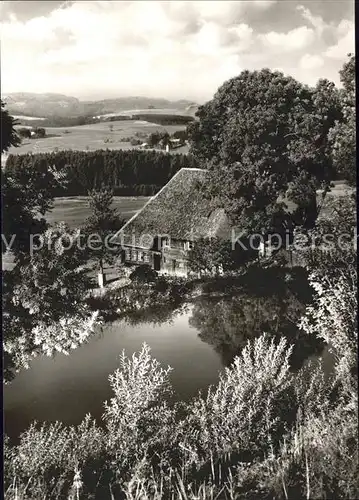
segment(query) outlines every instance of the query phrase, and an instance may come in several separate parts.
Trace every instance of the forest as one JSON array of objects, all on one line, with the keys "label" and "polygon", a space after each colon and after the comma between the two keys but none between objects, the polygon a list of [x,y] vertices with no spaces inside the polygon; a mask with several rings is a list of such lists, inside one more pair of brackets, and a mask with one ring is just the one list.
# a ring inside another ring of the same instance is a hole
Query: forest
[{"label": "forest", "polygon": [[66,173],[67,183],[55,191],[54,196],[70,196],[87,195],[88,191],[98,188],[104,185],[113,187],[114,195],[133,196],[152,196],[164,185],[169,181],[178,170],[184,167],[196,167],[196,161],[191,155],[175,154],[171,155],[155,151],[121,150],[117,151],[111,150],[99,150],[93,152],[71,151],[64,151],[53,153],[48,153],[17,155],[9,155],[5,168],[6,172],[26,179],[30,172],[46,170],[49,166],[53,166],[57,172]]}]

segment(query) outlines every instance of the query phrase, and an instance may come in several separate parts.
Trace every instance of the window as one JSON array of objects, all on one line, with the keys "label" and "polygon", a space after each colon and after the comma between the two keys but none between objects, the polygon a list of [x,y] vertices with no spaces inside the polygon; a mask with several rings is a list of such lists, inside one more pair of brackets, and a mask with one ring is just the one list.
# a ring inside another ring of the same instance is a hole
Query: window
[{"label": "window", "polygon": [[148,263],[149,261],[149,255],[148,253],[144,253],[144,254],[143,258],[144,262]]},{"label": "window", "polygon": [[171,246],[170,245],[170,239],[167,237],[166,237],[162,239],[162,248],[167,247]]},{"label": "window", "polygon": [[194,245],[194,242],[192,241],[187,241],[185,242],[184,243],[184,250],[188,251],[192,249],[193,249]]},{"label": "window", "polygon": [[139,251],[138,254],[138,261],[143,261],[143,252]]},{"label": "window", "polygon": [[130,261],[131,259],[131,253],[130,249],[126,249],[125,252],[125,259],[126,261]]},{"label": "window", "polygon": [[137,252],[138,251],[134,250],[132,252],[132,261],[137,261]]}]

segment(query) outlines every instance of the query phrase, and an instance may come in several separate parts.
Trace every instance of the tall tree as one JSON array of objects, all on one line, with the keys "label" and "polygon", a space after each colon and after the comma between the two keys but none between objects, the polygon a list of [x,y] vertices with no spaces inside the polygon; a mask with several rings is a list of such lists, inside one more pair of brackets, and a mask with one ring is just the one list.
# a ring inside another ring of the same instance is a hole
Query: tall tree
[{"label": "tall tree", "polygon": [[[338,93],[333,84],[322,79],[313,90],[294,79],[279,72],[264,69],[260,71],[243,71],[239,76],[223,83],[211,101],[200,107],[197,113],[198,120],[188,127],[191,151],[199,162],[209,170],[208,183],[205,187],[206,193],[224,207],[234,223],[243,227],[246,231],[265,234],[272,231],[278,232],[287,229],[294,221],[284,201],[292,196],[302,210],[300,223],[311,225],[315,219],[317,210],[315,191],[321,185],[328,186],[332,177],[332,170],[328,153],[327,133],[341,113]],[[301,187],[300,197],[298,191],[297,186]]]},{"label": "tall tree", "polygon": [[54,194],[61,186],[65,186],[67,182],[66,168],[61,172],[56,171],[53,167],[49,167],[48,162],[44,159],[28,157],[26,162],[15,164],[11,170],[6,169],[2,174],[2,207],[3,211],[2,232],[2,252],[6,252],[11,241],[11,250],[16,259],[30,251],[31,236],[45,231],[48,226],[43,216],[53,207]]},{"label": "tall tree", "polygon": [[[36,158],[26,157],[26,161],[13,164],[13,168],[2,171],[2,252],[9,250],[15,258],[12,269],[3,272],[2,289],[3,323],[4,373],[5,380],[9,380],[17,369],[28,366],[30,358],[38,353],[51,354],[55,351],[66,351],[82,342],[89,334],[93,324],[94,316],[84,299],[84,295],[89,286],[87,277],[82,267],[84,256],[72,242],[73,236],[67,227],[49,228],[44,216],[52,206],[54,193],[61,183],[66,181],[66,169],[60,174],[48,164],[45,158]],[[11,131],[1,128],[2,138],[2,148],[17,144],[12,138]],[[7,123],[14,124],[13,119],[5,114]]]},{"label": "tall tree", "polygon": [[13,117],[9,115],[8,111],[5,108],[5,103],[1,100],[1,134],[1,154],[8,150],[12,146],[17,146],[21,144],[21,140],[17,134],[15,129],[16,121]]},{"label": "tall tree", "polygon": [[91,285],[84,265],[84,256],[76,244],[76,233],[70,231],[66,225],[61,224],[42,233],[33,248],[31,254],[23,255],[12,270],[3,273],[3,343],[6,356],[6,379],[10,378],[14,371],[27,367],[30,359],[36,354],[41,353],[51,355],[56,351],[63,352],[80,344],[89,334],[89,327],[92,323],[92,312],[83,297]]},{"label": "tall tree", "polygon": [[340,94],[343,110],[343,120],[337,121],[331,130],[329,136],[332,147],[332,153],[333,159],[337,172],[337,176],[345,180],[352,185],[356,185],[356,134],[355,91],[355,55],[348,54],[349,59],[344,65],[340,73],[340,78],[343,88]]},{"label": "tall tree", "polygon": [[124,221],[119,215],[117,209],[112,208],[113,202],[113,191],[103,186],[99,191],[94,190],[89,193],[89,207],[91,211],[90,215],[86,220],[84,226],[84,232],[87,238],[87,243],[86,247],[88,252],[89,257],[97,261],[99,271],[98,276],[99,286],[103,288],[104,282],[104,263],[113,264],[118,257],[118,250],[114,249],[109,239],[123,226]]}]

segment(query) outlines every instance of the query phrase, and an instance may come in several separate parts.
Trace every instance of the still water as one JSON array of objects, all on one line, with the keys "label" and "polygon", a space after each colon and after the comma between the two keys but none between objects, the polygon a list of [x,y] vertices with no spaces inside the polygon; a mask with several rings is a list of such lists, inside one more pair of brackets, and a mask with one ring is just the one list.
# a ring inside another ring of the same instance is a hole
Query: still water
[{"label": "still water", "polygon": [[[140,350],[144,341],[150,346],[152,354],[163,366],[172,366],[171,381],[178,398],[187,400],[196,395],[199,390],[206,391],[209,385],[217,383],[219,373],[240,351],[248,340],[265,332],[281,337],[285,336],[295,346],[291,360],[292,368],[295,372],[311,359],[323,354],[323,346],[309,336],[298,331],[296,324],[305,307],[293,294],[284,297],[268,294],[264,296],[243,295],[229,299],[201,298],[194,303],[153,322],[153,318],[142,317],[140,321],[117,321],[105,326],[85,344],[71,352],[69,356],[58,354],[53,358],[43,357],[34,358],[30,369],[21,371],[10,384],[4,387],[5,430],[10,437],[15,438],[35,419],[39,422],[60,420],[65,424],[78,424],[88,412],[100,421],[103,410],[103,402],[113,396],[107,377],[119,366],[119,356],[123,349],[129,355]],[[330,365],[330,359],[324,359],[325,363]]]},{"label": "still water", "polygon": [[34,420],[40,421],[54,421],[59,420],[67,424],[79,424],[87,412],[100,419],[103,410],[103,402],[113,396],[107,377],[119,366],[119,355],[124,348],[127,355],[140,350],[144,341],[150,346],[152,355],[165,366],[170,365],[173,369],[171,376],[173,388],[181,399],[187,399],[195,395],[199,389],[205,389],[211,384],[215,384],[218,379],[218,374],[222,367],[220,356],[207,344],[200,339],[197,330],[189,325],[190,312],[186,312],[174,317],[171,321],[160,325],[146,324],[131,326],[120,320],[103,328],[102,332],[92,337],[89,342],[72,351],[70,355],[57,354],[54,358],[40,357],[33,361],[30,369],[21,371],[11,384],[4,387],[5,429],[12,438],[16,436]]}]

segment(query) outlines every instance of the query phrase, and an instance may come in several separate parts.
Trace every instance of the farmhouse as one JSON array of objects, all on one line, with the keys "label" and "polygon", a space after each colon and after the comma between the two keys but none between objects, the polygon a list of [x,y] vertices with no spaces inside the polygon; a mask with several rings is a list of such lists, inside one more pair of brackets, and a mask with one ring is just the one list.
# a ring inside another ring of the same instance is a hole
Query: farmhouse
[{"label": "farmhouse", "polygon": [[231,232],[229,223],[223,209],[211,210],[209,201],[205,199],[197,188],[200,182],[204,180],[205,170],[193,168],[182,168],[172,178],[155,196],[151,198],[139,212],[129,220],[113,238],[113,242],[121,245],[123,262],[132,265],[147,264],[160,273],[180,275],[188,275],[188,253],[196,239],[203,237],[209,237],[230,238]]},{"label": "farmhouse", "polygon": [[[149,264],[153,269],[160,273],[186,276],[189,272],[188,263],[188,253],[197,239],[215,237],[228,240],[232,239],[232,228],[235,236],[239,233],[237,229],[232,227],[223,209],[212,209],[210,200],[206,199],[198,188],[200,183],[205,179],[206,171],[198,168],[181,168],[157,194],[148,201],[142,209],[129,220],[113,238],[112,242],[118,244],[121,248],[122,261],[127,265]],[[257,249],[259,258],[269,257],[274,249],[267,243],[259,241]],[[293,212],[296,206],[287,200],[282,198],[288,205],[289,212]],[[318,201],[321,196],[318,192]]]}]

